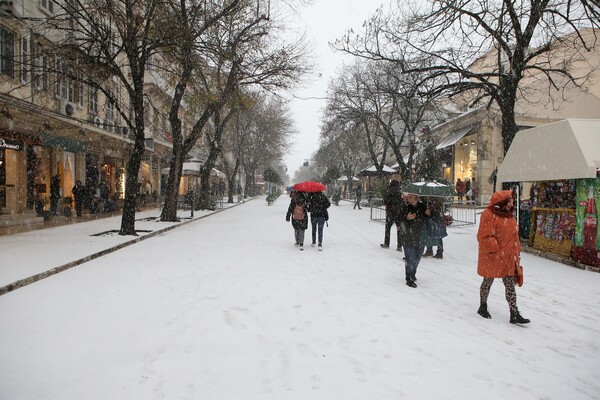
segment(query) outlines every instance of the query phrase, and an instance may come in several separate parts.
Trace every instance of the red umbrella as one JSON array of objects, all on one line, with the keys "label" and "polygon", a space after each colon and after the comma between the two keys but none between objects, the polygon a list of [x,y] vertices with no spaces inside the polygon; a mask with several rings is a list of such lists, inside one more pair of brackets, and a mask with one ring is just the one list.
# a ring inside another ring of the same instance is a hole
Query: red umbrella
[{"label": "red umbrella", "polygon": [[304,181],[306,182],[299,183],[293,186],[292,189],[297,191],[306,192],[321,192],[325,190],[326,190],[326,186],[321,183],[313,181]]}]

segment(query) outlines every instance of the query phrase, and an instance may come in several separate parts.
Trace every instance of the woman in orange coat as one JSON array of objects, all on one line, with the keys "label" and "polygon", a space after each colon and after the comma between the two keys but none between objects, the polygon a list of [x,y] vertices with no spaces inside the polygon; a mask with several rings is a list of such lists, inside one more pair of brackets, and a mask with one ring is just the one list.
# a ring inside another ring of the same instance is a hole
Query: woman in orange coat
[{"label": "woman in orange coat", "polygon": [[478,266],[478,274],[484,278],[480,288],[480,305],[478,314],[485,318],[492,318],[487,309],[487,300],[494,278],[502,278],[505,288],[505,294],[510,310],[510,323],[517,324],[530,323],[529,319],[523,318],[518,311],[515,284],[515,271],[520,262],[520,255],[521,247],[518,235],[518,227],[513,214],[514,210],[514,202],[511,190],[503,190],[493,194],[489,204],[481,216],[477,238],[479,243]]}]

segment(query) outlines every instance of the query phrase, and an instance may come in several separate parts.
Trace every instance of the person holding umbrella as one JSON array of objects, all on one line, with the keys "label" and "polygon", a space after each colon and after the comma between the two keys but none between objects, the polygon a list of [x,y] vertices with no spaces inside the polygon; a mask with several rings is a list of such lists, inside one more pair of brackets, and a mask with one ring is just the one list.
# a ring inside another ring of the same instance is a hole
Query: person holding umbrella
[{"label": "person holding umbrella", "polygon": [[295,246],[300,248],[301,252],[305,249],[303,247],[305,232],[308,226],[308,214],[306,208],[306,194],[303,192],[299,192],[293,189],[290,193],[291,200],[287,211],[286,218],[287,223],[291,220],[295,238]]},{"label": "person holding umbrella", "polygon": [[329,219],[328,210],[331,204],[328,198],[321,192],[317,192],[309,194],[308,207],[311,216],[312,234],[312,247],[316,246],[317,232],[318,230],[318,250],[322,252],[323,232],[324,223]]}]

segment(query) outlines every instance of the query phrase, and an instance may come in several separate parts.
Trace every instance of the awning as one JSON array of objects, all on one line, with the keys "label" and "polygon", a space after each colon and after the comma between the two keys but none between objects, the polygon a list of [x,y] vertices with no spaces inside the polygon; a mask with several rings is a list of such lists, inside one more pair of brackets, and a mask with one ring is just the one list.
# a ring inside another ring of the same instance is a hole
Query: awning
[{"label": "awning", "polygon": [[475,129],[475,125],[470,125],[470,126],[454,131],[447,136],[436,146],[436,150],[439,150],[455,144],[458,141],[470,133]]},{"label": "awning", "polygon": [[[374,176],[379,175],[379,171],[378,173],[377,168],[374,164],[369,167],[365,168],[360,171],[359,171],[357,175],[362,176]],[[397,173],[398,172],[394,169],[386,165],[383,165],[382,170],[382,175],[388,175]]]},{"label": "awning", "polygon": [[498,169],[497,180],[501,182],[525,182],[566,179],[595,178],[600,164],[600,119],[568,119],[554,123],[520,131],[516,135],[501,165]]}]

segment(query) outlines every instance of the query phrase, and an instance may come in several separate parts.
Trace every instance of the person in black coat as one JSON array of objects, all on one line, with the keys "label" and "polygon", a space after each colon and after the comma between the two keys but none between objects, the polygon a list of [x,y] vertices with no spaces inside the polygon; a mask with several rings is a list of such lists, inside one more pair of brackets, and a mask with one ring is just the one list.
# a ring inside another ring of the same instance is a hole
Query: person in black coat
[{"label": "person in black coat", "polygon": [[79,218],[80,217],[82,216],[82,212],[83,204],[85,200],[86,193],[86,189],[85,188],[80,180],[77,180],[75,185],[72,189],[73,197],[74,195],[76,214]]},{"label": "person in black coat", "polygon": [[405,262],[406,284],[410,287],[416,288],[416,273],[419,262],[423,253],[423,247],[421,244],[421,236],[425,226],[426,214],[426,205],[419,200],[419,196],[414,194],[407,194],[407,200],[400,216],[400,227],[405,256]]},{"label": "person in black coat", "polygon": [[318,250],[322,251],[323,233],[323,229],[325,222],[329,220],[328,209],[331,204],[329,200],[321,191],[317,193],[314,193],[309,196],[308,207],[311,216],[312,234],[312,242],[311,246],[315,247],[317,236],[317,230],[318,232]]},{"label": "person in black coat", "polygon": [[[392,180],[389,185],[388,189],[384,195],[383,200],[386,212],[385,232],[384,241],[380,246],[383,248],[389,248],[390,244],[390,232],[393,225],[399,226],[399,219],[403,206],[404,201],[403,200],[399,182],[396,180]],[[396,228],[397,236],[397,250],[402,251],[402,240],[400,231]]]},{"label": "person in black coat", "polygon": [[306,209],[306,195],[305,193],[292,190],[290,194],[291,199],[286,216],[286,221],[291,221],[295,236],[295,245],[303,251],[303,247],[305,232],[308,226],[308,213]]}]

